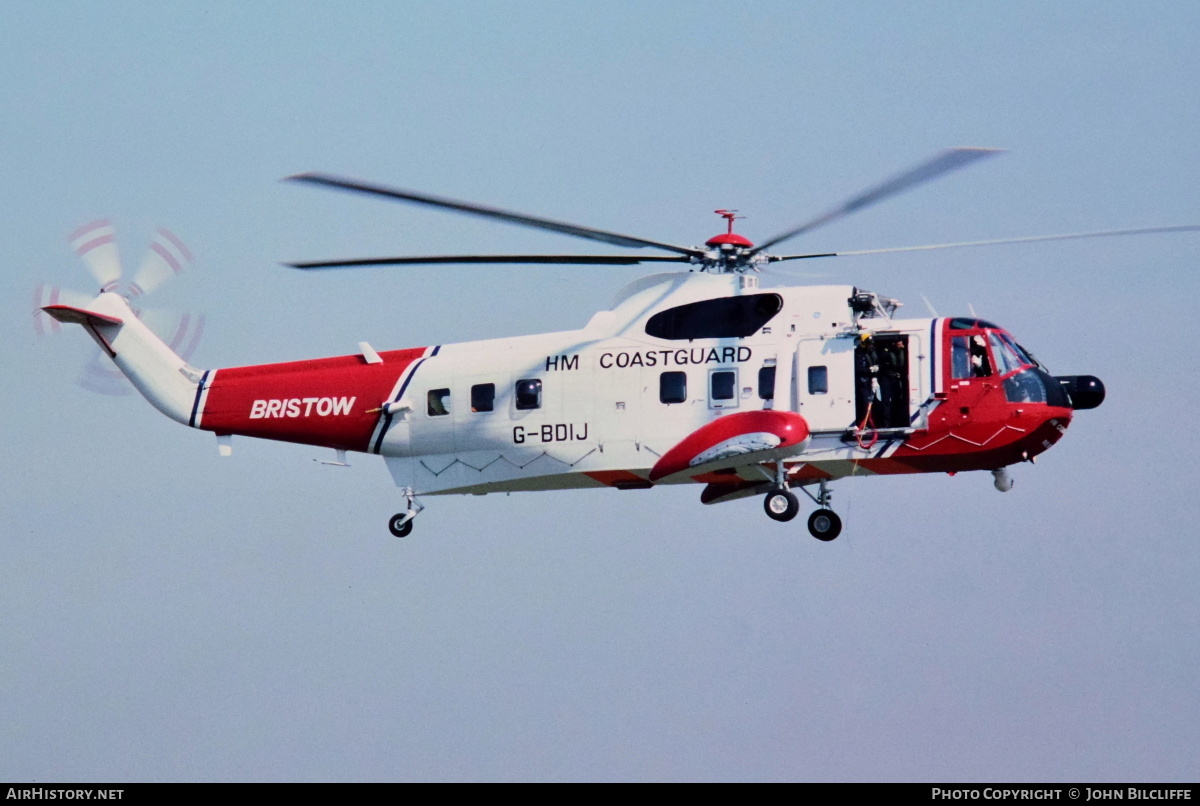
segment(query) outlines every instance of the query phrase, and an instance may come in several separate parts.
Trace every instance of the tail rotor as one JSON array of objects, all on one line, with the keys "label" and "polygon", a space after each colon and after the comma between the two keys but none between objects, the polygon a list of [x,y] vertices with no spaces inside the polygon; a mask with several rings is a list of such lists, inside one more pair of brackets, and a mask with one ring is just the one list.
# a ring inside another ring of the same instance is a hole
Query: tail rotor
[{"label": "tail rotor", "polygon": [[[192,267],[195,259],[185,243],[171,231],[161,227],[155,230],[145,254],[131,280],[124,280],[114,226],[108,219],[98,219],[80,227],[68,236],[68,241],[99,286],[99,293],[115,293],[125,298],[139,318],[175,352],[186,361],[196,350],[204,329],[204,315],[192,313],[175,313],[155,308],[143,309],[140,304],[146,296],[174,277]],[[82,387],[105,395],[124,395],[132,392],[132,385],[98,349],[83,367],[77,382]],[[90,301],[90,296],[48,284],[40,284],[35,288],[33,326],[38,335],[57,333],[61,324],[42,310],[44,306],[62,304],[85,308]]]}]

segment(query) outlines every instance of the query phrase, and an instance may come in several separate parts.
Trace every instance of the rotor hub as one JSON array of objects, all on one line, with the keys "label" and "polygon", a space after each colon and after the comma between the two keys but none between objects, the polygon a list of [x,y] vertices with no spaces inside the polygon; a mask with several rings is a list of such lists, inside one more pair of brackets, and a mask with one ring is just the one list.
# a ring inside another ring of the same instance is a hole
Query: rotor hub
[{"label": "rotor hub", "polygon": [[753,243],[748,239],[736,233],[729,232],[717,235],[711,238],[704,243],[711,248],[739,248],[748,249],[753,247]]},{"label": "rotor hub", "polygon": [[727,221],[727,231],[712,237],[704,243],[708,250],[703,259],[704,271],[729,272],[743,272],[751,268],[753,243],[743,236],[733,232],[733,221],[744,217],[736,215],[736,210],[719,209],[714,212]]}]

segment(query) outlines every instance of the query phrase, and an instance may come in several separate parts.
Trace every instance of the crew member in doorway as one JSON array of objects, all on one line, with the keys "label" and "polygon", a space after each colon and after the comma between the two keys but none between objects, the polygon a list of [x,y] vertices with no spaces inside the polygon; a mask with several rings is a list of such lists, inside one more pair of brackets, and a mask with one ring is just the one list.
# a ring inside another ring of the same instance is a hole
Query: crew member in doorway
[{"label": "crew member in doorway", "polygon": [[875,341],[871,335],[864,333],[855,352],[856,364],[856,420],[860,430],[875,427],[882,412],[882,392],[879,376],[881,367],[879,355]]}]

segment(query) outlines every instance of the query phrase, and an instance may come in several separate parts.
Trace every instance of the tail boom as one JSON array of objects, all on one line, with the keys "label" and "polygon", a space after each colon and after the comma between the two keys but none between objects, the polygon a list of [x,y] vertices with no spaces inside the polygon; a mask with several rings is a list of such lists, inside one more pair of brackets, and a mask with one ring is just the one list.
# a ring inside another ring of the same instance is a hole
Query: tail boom
[{"label": "tail boom", "polygon": [[87,308],[63,305],[48,305],[41,309],[59,322],[81,324],[141,394],[160,411],[180,423],[188,424],[197,394],[201,374],[189,366],[139,320],[122,297],[115,293],[105,292],[93,299]]}]

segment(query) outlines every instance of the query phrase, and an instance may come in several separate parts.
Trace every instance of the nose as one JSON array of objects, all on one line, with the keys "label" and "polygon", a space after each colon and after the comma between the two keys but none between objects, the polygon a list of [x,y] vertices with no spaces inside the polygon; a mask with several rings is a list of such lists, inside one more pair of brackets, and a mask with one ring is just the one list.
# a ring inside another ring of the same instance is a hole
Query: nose
[{"label": "nose", "polygon": [[1101,380],[1094,376],[1083,375],[1081,376],[1056,376],[1056,380],[1060,383],[1068,395],[1073,409],[1077,410],[1092,409],[1098,407],[1105,399],[1105,387]]}]

